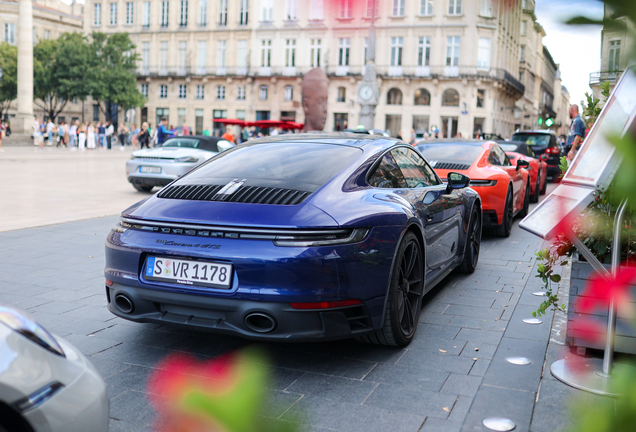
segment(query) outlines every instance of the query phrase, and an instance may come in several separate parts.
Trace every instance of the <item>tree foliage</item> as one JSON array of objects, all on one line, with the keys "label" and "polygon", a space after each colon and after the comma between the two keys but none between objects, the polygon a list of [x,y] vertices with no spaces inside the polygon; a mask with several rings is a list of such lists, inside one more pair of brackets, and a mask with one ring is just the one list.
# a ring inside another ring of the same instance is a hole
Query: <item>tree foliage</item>
[{"label": "tree foliage", "polygon": [[0,118],[3,118],[4,114],[8,111],[12,101],[17,98],[17,48],[3,41],[0,45]]}]

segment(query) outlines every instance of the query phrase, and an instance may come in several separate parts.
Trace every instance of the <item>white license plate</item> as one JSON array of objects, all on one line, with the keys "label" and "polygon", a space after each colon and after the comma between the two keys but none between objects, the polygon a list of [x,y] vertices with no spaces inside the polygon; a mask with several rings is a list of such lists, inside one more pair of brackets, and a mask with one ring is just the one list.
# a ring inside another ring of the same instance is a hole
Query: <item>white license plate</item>
[{"label": "white license plate", "polygon": [[147,260],[144,274],[146,279],[171,282],[186,285],[191,285],[206,286],[229,289],[231,285],[232,273],[233,266],[229,264],[178,259],[162,257],[149,256]]},{"label": "white license plate", "polygon": [[157,174],[161,173],[162,170],[161,167],[145,166],[140,166],[139,169],[140,173],[148,173]]}]

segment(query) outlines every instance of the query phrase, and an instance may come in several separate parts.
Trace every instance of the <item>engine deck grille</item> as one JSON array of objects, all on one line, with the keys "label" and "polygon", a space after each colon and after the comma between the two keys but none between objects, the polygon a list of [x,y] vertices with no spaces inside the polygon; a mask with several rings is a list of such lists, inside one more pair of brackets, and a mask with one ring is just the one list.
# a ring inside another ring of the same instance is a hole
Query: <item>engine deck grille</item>
[{"label": "engine deck grille", "polygon": [[470,167],[470,165],[456,163],[448,162],[439,162],[435,164],[434,168],[437,169],[442,169],[461,170],[468,170]]},{"label": "engine deck grille", "polygon": [[158,198],[208,201],[220,201],[242,203],[269,204],[274,205],[293,205],[302,203],[311,194],[310,192],[279,188],[254,186],[241,186],[234,192],[230,194],[218,194],[225,185],[175,185],[164,189],[158,194]]}]

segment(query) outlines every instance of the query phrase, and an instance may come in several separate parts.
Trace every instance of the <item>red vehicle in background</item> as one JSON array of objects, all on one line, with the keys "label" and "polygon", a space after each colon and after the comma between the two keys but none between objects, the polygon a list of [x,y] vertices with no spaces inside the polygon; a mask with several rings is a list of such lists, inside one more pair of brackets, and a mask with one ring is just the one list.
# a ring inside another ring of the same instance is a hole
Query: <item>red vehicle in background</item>
[{"label": "red vehicle in background", "polygon": [[523,142],[509,141],[497,141],[498,143],[507,154],[513,165],[517,165],[518,160],[524,160],[529,162],[530,182],[531,189],[530,196],[530,202],[535,203],[539,202],[539,196],[546,194],[547,178],[547,163],[543,160],[539,159],[529,145]]},{"label": "red vehicle in background", "polygon": [[530,193],[530,173],[525,168],[529,166],[529,162],[520,159],[514,166],[499,144],[493,141],[450,139],[420,141],[415,147],[425,158],[442,179],[447,178],[449,172],[456,172],[464,174],[470,177],[470,187],[479,193],[482,200],[483,224],[484,228],[488,228],[496,235],[507,238],[511,232],[514,216],[525,217],[528,212]]}]

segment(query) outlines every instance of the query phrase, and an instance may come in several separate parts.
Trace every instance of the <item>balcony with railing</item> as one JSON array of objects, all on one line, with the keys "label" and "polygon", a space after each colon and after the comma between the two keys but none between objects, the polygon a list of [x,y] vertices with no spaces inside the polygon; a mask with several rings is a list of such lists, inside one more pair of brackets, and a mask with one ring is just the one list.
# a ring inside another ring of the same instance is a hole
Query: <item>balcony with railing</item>
[{"label": "balcony with railing", "polygon": [[617,82],[623,72],[624,71],[602,71],[590,73],[589,77],[589,86],[593,85],[600,84],[607,81],[612,82]]}]

